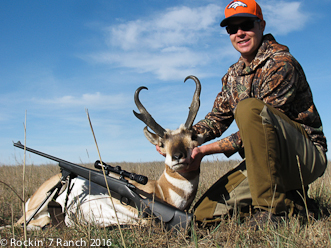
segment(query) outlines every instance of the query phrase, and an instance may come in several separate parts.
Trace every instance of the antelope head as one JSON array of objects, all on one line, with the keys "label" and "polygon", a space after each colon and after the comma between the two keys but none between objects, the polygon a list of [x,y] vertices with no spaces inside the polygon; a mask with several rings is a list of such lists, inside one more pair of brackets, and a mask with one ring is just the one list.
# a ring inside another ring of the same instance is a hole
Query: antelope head
[{"label": "antelope head", "polygon": [[[136,117],[142,121],[147,125],[144,129],[144,133],[146,137],[151,143],[160,147],[162,153],[166,154],[165,164],[174,171],[179,171],[186,168],[188,166],[193,148],[201,144],[203,140],[203,136],[197,135],[193,132],[192,127],[200,105],[200,99],[201,85],[199,80],[194,76],[188,76],[184,81],[185,83],[188,78],[194,80],[196,84],[196,88],[191,105],[189,109],[189,114],[185,123],[181,125],[178,129],[174,130],[165,129],[156,122],[141,103],[139,99],[139,94],[142,89],[148,89],[143,86],[137,89],[134,96],[135,103],[140,112],[140,113],[133,111]],[[147,127],[154,131],[154,133],[150,132]]]}]

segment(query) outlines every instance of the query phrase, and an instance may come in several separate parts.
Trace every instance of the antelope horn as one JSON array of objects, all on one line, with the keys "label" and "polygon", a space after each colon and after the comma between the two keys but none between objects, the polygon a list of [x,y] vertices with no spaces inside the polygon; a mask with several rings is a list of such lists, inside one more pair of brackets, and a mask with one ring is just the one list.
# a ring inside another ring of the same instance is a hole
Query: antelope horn
[{"label": "antelope horn", "polygon": [[148,88],[144,86],[141,86],[135,91],[134,98],[135,103],[140,112],[141,113],[138,113],[133,110],[134,115],[143,122],[150,128],[159,136],[162,138],[163,138],[165,131],[165,129],[160,126],[153,118],[148,112],[142,104],[139,99],[139,94],[142,89],[144,89],[148,90]]},{"label": "antelope horn", "polygon": [[191,76],[186,77],[184,81],[185,83],[187,79],[191,79],[195,81],[196,85],[196,89],[194,94],[192,102],[189,108],[189,114],[186,121],[185,126],[188,130],[192,129],[192,126],[195,119],[200,106],[200,98],[201,88],[201,84],[198,78],[194,76],[190,75]]}]

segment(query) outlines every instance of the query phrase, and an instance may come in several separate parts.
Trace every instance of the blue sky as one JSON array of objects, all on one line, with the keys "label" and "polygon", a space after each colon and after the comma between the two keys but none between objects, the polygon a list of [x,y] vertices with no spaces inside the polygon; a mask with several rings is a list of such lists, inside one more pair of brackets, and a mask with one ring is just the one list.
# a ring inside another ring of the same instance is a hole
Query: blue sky
[{"label": "blue sky", "polygon": [[[195,86],[193,81],[182,82],[187,75],[196,75],[202,83],[201,106],[196,121],[203,118],[211,108],[216,95],[221,89],[221,79],[230,65],[238,61],[239,55],[233,48],[225,31],[218,25],[224,16],[223,11],[229,1],[199,0],[159,1],[153,0],[129,1],[83,0],[31,1],[1,0],[0,5],[0,53],[0,165],[17,164],[23,161],[23,150],[13,147],[12,142],[24,141],[24,125],[26,112],[26,142],[27,146],[76,163],[85,162],[94,162],[98,157],[85,109],[88,109],[103,160],[110,162],[130,161],[137,162],[164,160],[144,136],[142,130],[145,125],[133,116],[132,110],[136,110],[133,99],[134,92],[141,85],[147,86],[150,90],[141,92],[141,100],[159,124],[166,128],[174,129],[185,122]],[[312,89],[315,103],[321,116],[326,137],[331,140],[329,103],[331,72],[329,62],[331,55],[328,43],[331,31],[330,18],[331,0],[310,1],[292,1],[260,0],[267,26],[265,33],[272,33],[278,42],[289,46],[291,52],[302,65]],[[27,163],[39,164],[51,161],[27,153]],[[236,131],[237,127],[233,124],[224,136]],[[209,156],[208,159],[227,159],[223,156]]]}]

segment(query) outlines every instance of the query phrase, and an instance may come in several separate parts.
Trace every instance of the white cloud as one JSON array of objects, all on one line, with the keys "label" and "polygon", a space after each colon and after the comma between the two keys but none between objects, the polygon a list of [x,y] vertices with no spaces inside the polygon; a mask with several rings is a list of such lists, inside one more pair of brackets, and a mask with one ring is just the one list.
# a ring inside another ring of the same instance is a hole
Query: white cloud
[{"label": "white cloud", "polygon": [[112,108],[117,109],[127,107],[129,103],[132,99],[122,94],[112,95],[104,95],[99,92],[93,94],[87,93],[79,97],[68,95],[51,99],[38,99],[34,98],[33,101],[39,104],[44,105],[51,105],[54,107],[62,108],[65,107],[96,107],[106,109]]},{"label": "white cloud", "polygon": [[297,31],[302,29],[310,18],[309,14],[304,12],[301,7],[302,3],[300,2],[271,1],[269,1],[265,4],[260,4],[264,15],[264,18],[267,22],[267,28],[274,34],[285,35],[293,31]]},{"label": "white cloud", "polygon": [[[135,69],[137,72],[142,73],[151,72],[157,74],[158,78],[162,80],[177,79],[183,79],[188,75],[193,73],[194,69],[197,65],[205,65],[209,59],[207,55],[197,51],[195,52],[188,48],[182,47],[168,47],[156,53],[146,51],[125,53],[106,53],[93,57],[100,62],[109,63],[114,63],[123,67]],[[202,72],[198,72],[200,76],[207,73]]]},{"label": "white cloud", "polygon": [[205,36],[209,32],[214,29],[215,22],[218,22],[218,17],[221,11],[219,6],[212,4],[206,6],[197,8],[181,7],[175,7],[167,10],[163,13],[158,13],[154,16],[146,20],[137,20],[115,26],[109,27],[109,46],[117,46],[124,50],[135,50],[144,48],[149,50],[156,49],[160,49],[171,46],[184,46],[196,43],[197,39]]},{"label": "white cloud", "polygon": [[211,4],[206,6],[197,8],[181,7],[176,7],[168,9],[162,13],[158,13],[143,20],[138,20],[132,21],[118,25],[112,26],[107,29],[108,35],[107,43],[110,49],[107,51],[91,55],[92,60],[102,63],[106,63],[121,67],[130,68],[140,73],[144,73],[149,72],[154,74],[162,80],[184,79],[187,75],[195,73],[204,76],[209,74],[201,68],[211,62],[210,53],[207,52],[210,42],[215,42],[214,39],[218,39],[220,29],[218,25],[221,13],[221,7]]}]

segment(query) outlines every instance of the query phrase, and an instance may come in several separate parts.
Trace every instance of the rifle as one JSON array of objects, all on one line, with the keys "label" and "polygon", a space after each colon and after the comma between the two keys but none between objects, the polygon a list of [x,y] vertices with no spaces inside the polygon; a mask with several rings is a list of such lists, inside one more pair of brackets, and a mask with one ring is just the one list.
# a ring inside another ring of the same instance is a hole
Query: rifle
[{"label": "rifle", "polygon": [[[69,176],[72,178],[79,176],[91,181],[103,187],[107,188],[108,183],[109,190],[119,195],[121,199],[120,200],[122,204],[131,205],[135,206],[138,210],[140,216],[144,217],[151,216],[164,223],[167,230],[173,229],[180,230],[181,228],[188,229],[193,218],[193,214],[182,211],[166,203],[157,201],[157,200],[151,198],[150,195],[140,190],[135,186],[127,181],[124,176],[143,184],[147,183],[148,178],[144,176],[122,170],[119,166],[113,167],[104,163],[101,164],[99,160],[95,162],[95,167],[99,169],[103,166],[107,174],[103,175],[102,171],[98,171],[81,166],[64,160],[41,152],[27,147],[22,145],[20,141],[13,144],[14,146],[36,154],[52,160],[58,162],[61,169],[62,178],[66,178]],[[119,179],[107,175],[110,171],[122,175]],[[31,220],[46,201],[46,198],[26,224]]]}]

